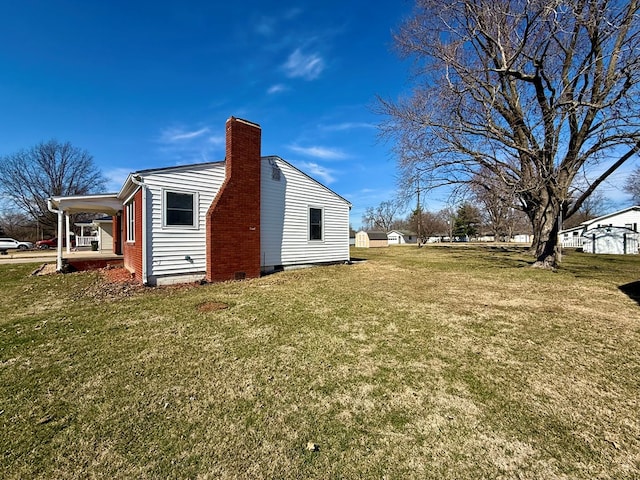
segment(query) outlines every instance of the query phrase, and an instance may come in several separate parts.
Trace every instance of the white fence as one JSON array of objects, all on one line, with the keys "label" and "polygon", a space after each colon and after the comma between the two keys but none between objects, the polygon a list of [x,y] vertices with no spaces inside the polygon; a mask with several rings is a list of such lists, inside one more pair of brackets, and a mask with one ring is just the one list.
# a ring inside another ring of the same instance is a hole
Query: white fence
[{"label": "white fence", "polygon": [[560,238],[562,247],[567,248],[581,248],[583,245],[583,238],[580,236],[573,236],[563,237]]},{"label": "white fence", "polygon": [[77,235],[75,238],[76,242],[76,247],[86,247],[91,246],[91,242],[94,241],[98,241],[98,236],[81,236]]}]

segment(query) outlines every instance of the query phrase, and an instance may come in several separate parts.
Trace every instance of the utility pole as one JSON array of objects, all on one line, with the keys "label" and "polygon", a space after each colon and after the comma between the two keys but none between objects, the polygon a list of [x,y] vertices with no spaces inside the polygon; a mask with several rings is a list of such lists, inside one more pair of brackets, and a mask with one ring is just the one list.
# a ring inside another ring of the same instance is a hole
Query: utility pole
[{"label": "utility pole", "polygon": [[420,201],[420,179],[419,174],[416,178],[417,190],[417,213],[418,217],[417,226],[417,240],[418,248],[421,248],[422,244],[422,235],[421,237],[422,229],[422,213]]}]

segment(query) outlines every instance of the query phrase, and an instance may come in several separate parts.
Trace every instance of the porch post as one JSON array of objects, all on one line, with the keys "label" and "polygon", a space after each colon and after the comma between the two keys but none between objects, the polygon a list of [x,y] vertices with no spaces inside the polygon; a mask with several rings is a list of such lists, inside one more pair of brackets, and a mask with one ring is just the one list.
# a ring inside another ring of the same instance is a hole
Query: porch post
[{"label": "porch post", "polygon": [[70,234],[70,218],[69,214],[65,214],[65,226],[66,252],[70,253],[71,249]]},{"label": "porch post", "polygon": [[57,213],[58,217],[58,231],[57,236],[58,240],[57,245],[57,258],[56,269],[58,272],[62,271],[62,243],[61,239],[63,236],[63,211],[59,209]]}]

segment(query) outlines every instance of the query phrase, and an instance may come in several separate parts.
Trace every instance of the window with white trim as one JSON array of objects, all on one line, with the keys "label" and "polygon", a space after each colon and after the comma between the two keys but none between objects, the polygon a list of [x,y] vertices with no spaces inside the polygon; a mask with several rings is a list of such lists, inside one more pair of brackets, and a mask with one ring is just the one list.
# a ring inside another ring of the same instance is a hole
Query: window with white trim
[{"label": "window with white trim", "polygon": [[323,240],[323,210],[320,208],[315,208],[311,207],[309,210],[309,240]]},{"label": "window with white trim", "polygon": [[132,201],[126,205],[126,228],[127,242],[135,242],[135,203],[136,202]]},{"label": "window with white trim", "polygon": [[196,207],[197,203],[197,197],[196,193],[190,192],[180,192],[164,190],[164,226],[169,227],[197,227],[197,211]]}]

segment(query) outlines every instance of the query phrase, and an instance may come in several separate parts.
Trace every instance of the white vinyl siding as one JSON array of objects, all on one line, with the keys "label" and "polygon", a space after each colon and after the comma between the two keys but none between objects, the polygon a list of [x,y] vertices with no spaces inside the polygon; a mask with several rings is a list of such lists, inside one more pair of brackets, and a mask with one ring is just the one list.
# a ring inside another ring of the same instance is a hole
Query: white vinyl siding
[{"label": "white vinyl siding", "polygon": [[605,227],[610,225],[613,226],[619,226],[621,227],[636,224],[636,227],[640,222],[640,210],[637,208],[632,208],[607,216],[592,220],[590,222],[586,227],[587,231],[600,226]]},{"label": "white vinyl siding", "polygon": [[[155,171],[144,176],[144,182],[147,187],[147,204],[148,274],[152,280],[164,277],[183,275],[204,275],[206,271],[206,214],[223,182],[225,174],[224,162],[214,164],[192,165],[187,167]],[[164,211],[165,192],[193,193],[194,221],[193,225],[166,225]]]},{"label": "white vinyl siding", "polygon": [[[349,257],[349,203],[326,187],[306,175],[278,157],[264,157],[262,161],[261,192],[261,264],[263,268],[330,262],[348,261]],[[322,241],[309,239],[310,230],[309,217],[310,208],[322,209]],[[275,180],[272,175],[274,163],[280,171],[280,180]]]},{"label": "white vinyl siding", "polygon": [[[345,261],[349,260],[349,202],[298,170],[283,160],[276,157],[262,157],[261,179],[261,266],[269,267]],[[224,181],[225,165],[221,162],[216,164],[196,165],[153,171],[142,176],[147,189],[146,202],[147,219],[146,224],[148,275],[151,283],[176,276],[206,275],[206,224],[207,212]],[[191,226],[166,226],[164,208],[164,192],[193,192],[195,224]],[[309,208],[322,209],[322,240],[309,240]],[[237,242],[233,237],[228,242]]]}]

